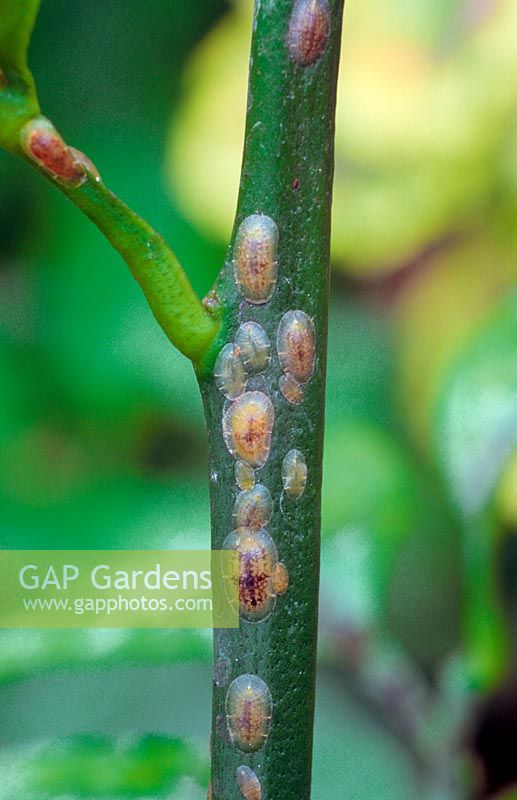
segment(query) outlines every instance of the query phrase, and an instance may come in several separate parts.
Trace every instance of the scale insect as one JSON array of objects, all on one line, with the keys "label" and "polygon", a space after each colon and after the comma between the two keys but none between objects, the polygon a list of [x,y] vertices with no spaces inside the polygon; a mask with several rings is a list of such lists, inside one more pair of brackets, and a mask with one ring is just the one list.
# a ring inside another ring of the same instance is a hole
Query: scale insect
[{"label": "scale insect", "polygon": [[279,380],[279,387],[282,394],[287,401],[294,405],[298,405],[302,402],[304,397],[303,390],[299,383],[291,375],[282,375]]},{"label": "scale insect", "polygon": [[239,610],[241,618],[249,622],[260,622],[267,618],[274,609],[276,601],[276,595],[274,591],[273,578],[274,567],[278,562],[278,555],[275,544],[269,534],[265,530],[253,531],[241,527],[230,534],[223,543],[223,550],[236,550],[238,554],[236,565],[237,574],[229,576],[237,581],[238,586]]},{"label": "scale insect", "polygon": [[266,527],[272,516],[273,510],[273,502],[269,490],[261,484],[257,484],[251,490],[239,492],[234,505],[233,515],[235,528],[246,528],[252,531],[257,531]]},{"label": "scale insect", "polygon": [[279,323],[277,334],[277,350],[280,364],[284,372],[300,385],[306,383],[314,372],[316,355],[315,346],[315,331],[313,322],[307,314],[300,310],[290,310],[284,314]]},{"label": "scale insect", "polygon": [[44,171],[55,179],[72,186],[78,187],[87,177],[86,170],[83,162],[84,156],[68,146],[50,121],[43,117],[37,117],[25,124],[20,133],[20,141],[23,149],[29,158],[41,167]]},{"label": "scale insect", "polygon": [[237,331],[235,338],[235,348],[246,370],[250,374],[257,374],[267,369],[271,361],[271,357],[270,353],[271,349],[268,337],[264,329],[257,322],[249,321],[242,324]]},{"label": "scale insect", "polygon": [[246,387],[247,377],[245,369],[234,345],[230,343],[225,345],[219,353],[214,366],[214,378],[217,386],[227,399],[234,400],[244,393]]},{"label": "scale insect", "polygon": [[262,791],[260,781],[254,770],[247,766],[241,764],[236,771],[236,781],[244,800],[262,800]]},{"label": "scale insect", "polygon": [[273,708],[271,693],[266,683],[258,676],[251,674],[245,674],[236,678],[229,686],[226,698],[226,717],[228,730],[232,744],[239,750],[247,753],[256,752],[262,748],[269,734]]},{"label": "scale insect", "polygon": [[269,457],[274,420],[274,408],[270,398],[262,392],[255,391],[244,393],[225,411],[222,422],[223,436],[229,452],[236,458],[243,461],[253,468],[263,466]]},{"label": "scale insect", "polygon": [[298,449],[293,449],[288,452],[284,458],[282,468],[282,479],[285,492],[293,499],[297,499],[301,497],[305,491],[307,479],[307,468],[304,456]]},{"label": "scale insect", "polygon": [[317,62],[325,52],[330,32],[330,10],[328,0],[296,0],[291,17],[287,37],[287,46],[291,57],[296,64],[302,67],[307,67]]},{"label": "scale insect", "polygon": [[255,483],[255,472],[250,466],[243,461],[237,461],[235,465],[235,478],[237,486],[244,491],[248,491],[254,487]]},{"label": "scale insect", "polygon": [[236,283],[246,300],[252,304],[264,304],[272,297],[277,281],[278,263],[277,259],[278,241],[278,229],[275,223],[270,217],[260,214],[253,214],[244,219],[237,232],[234,249],[234,274]]},{"label": "scale insect", "polygon": [[273,568],[272,575],[272,580],[273,590],[277,596],[285,593],[289,586],[289,574],[287,568],[282,562],[278,562]]}]

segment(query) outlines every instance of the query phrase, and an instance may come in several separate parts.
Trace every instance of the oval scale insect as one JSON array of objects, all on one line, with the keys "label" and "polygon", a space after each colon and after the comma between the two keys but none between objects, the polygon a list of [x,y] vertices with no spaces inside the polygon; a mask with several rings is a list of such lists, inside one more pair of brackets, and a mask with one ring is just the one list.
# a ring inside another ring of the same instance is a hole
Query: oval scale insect
[{"label": "oval scale insect", "polygon": [[273,590],[277,596],[285,593],[289,586],[289,574],[287,568],[282,562],[278,562],[273,568],[272,577]]},{"label": "oval scale insect", "polygon": [[328,0],[296,0],[291,17],[287,37],[287,44],[290,55],[294,62],[300,66],[307,67],[317,62],[322,56],[325,51],[330,32],[330,10]]},{"label": "oval scale insect", "polygon": [[237,461],[235,465],[235,479],[238,487],[244,491],[249,491],[255,484],[255,472],[250,466],[243,461]]},{"label": "oval scale insect", "polygon": [[241,764],[236,771],[236,781],[244,800],[262,800],[262,791],[260,782],[254,770],[247,766]]},{"label": "oval scale insect", "polygon": [[235,338],[235,344],[236,350],[247,372],[251,374],[257,374],[267,369],[271,361],[269,340],[265,331],[259,324],[253,321],[249,321],[242,324],[237,331]]},{"label": "oval scale insect", "polygon": [[267,618],[275,608],[276,598],[273,586],[273,570],[278,561],[278,554],[273,540],[265,530],[255,531],[240,527],[230,534],[223,543],[223,550],[235,550],[239,553],[236,565],[237,575],[227,576],[237,580],[238,586],[239,608],[241,618],[249,622],[260,622]]},{"label": "oval scale insect", "polygon": [[241,292],[247,301],[253,304],[264,304],[272,297],[277,281],[277,265],[278,231],[276,224],[270,217],[260,214],[253,214],[244,219],[237,232],[234,249],[234,270],[235,280]]},{"label": "oval scale insect", "polygon": [[73,150],[67,146],[60,135],[49,120],[43,117],[36,117],[25,124],[20,133],[20,142],[25,153],[47,173],[54,178],[72,186],[79,186],[86,178],[85,168]]},{"label": "oval scale insect", "polygon": [[282,472],[282,478],[285,492],[295,500],[302,496],[305,490],[307,479],[307,468],[304,456],[298,449],[292,449],[286,455],[283,461]]},{"label": "oval scale insect", "polygon": [[214,378],[217,386],[227,399],[234,400],[244,393],[246,387],[247,377],[246,372],[242,363],[236,352],[233,344],[228,344],[223,347],[219,353],[214,366]]},{"label": "oval scale insect", "polygon": [[240,492],[236,499],[233,513],[235,528],[246,528],[252,531],[257,531],[266,527],[272,516],[273,510],[273,502],[269,490],[261,484],[257,484],[250,490]]},{"label": "oval scale insect", "polygon": [[234,457],[245,462],[252,467],[260,467],[266,462],[269,456],[271,445],[271,438],[274,422],[274,407],[269,397],[261,392],[245,392],[224,412],[222,425],[224,440],[229,451]]},{"label": "oval scale insect", "polygon": [[304,397],[303,390],[299,383],[291,375],[282,375],[279,380],[279,387],[282,394],[287,401],[294,405],[298,405],[302,402]]},{"label": "oval scale insect", "polygon": [[277,335],[277,348],[279,360],[283,371],[290,376],[299,384],[307,382],[314,372],[315,362],[315,334],[314,325],[310,317],[304,312],[300,310],[290,310],[284,314],[279,324]]},{"label": "oval scale insect", "polygon": [[245,674],[236,678],[229,686],[226,698],[226,713],[227,725],[231,741],[236,748],[243,752],[256,752],[262,748],[269,734],[273,707],[271,694],[267,685],[260,677],[252,674]]}]

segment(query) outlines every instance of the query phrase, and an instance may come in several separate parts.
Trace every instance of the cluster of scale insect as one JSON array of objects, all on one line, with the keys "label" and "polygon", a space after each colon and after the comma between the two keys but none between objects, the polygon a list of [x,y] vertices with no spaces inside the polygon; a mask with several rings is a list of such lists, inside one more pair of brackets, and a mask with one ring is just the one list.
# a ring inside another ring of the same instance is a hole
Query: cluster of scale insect
[{"label": "cluster of scale insect", "polygon": [[[263,391],[247,391],[248,377],[267,371],[271,363],[271,346],[265,330],[255,320],[241,323],[232,342],[225,345],[220,352],[214,368],[214,382],[229,402],[223,413],[222,432],[226,447],[235,460],[235,480],[239,489],[233,509],[234,530],[226,538],[222,548],[237,552],[236,573],[240,619],[249,623],[260,623],[274,612],[277,597],[287,591],[289,584],[289,571],[279,559],[276,545],[266,529],[273,515],[273,500],[267,487],[256,481],[256,471],[265,464],[270,454],[275,412],[271,399]],[[277,256],[278,228],[268,216],[256,214],[244,219],[237,233],[233,261],[236,284],[246,300],[253,305],[266,304],[276,288],[278,264]],[[229,739],[242,752],[254,752],[263,746],[269,733],[272,708],[271,694],[263,679],[253,675],[241,675],[230,684],[226,696],[226,722]],[[279,384],[283,396],[295,406],[303,401],[303,387],[314,373],[316,356],[314,324],[305,312],[291,309],[282,316],[277,331],[277,353],[282,372]],[[285,456],[282,467],[284,493],[296,501],[305,492],[307,469],[303,453],[293,448]],[[262,795],[260,782],[253,770],[243,765],[237,769],[236,780],[244,800],[260,800]],[[226,683],[226,662],[221,657],[216,664],[215,681],[220,687]]]},{"label": "cluster of scale insect", "polygon": [[[240,326],[233,342],[223,347],[216,362],[214,376],[217,387],[232,404],[223,413],[222,427],[225,444],[235,460],[235,480],[239,490],[233,510],[234,529],[222,546],[238,552],[239,607],[241,618],[249,622],[263,621],[273,612],[277,596],[286,591],[289,585],[289,574],[285,565],[279,561],[276,547],[266,529],[273,512],[273,502],[267,487],[256,483],[255,470],[265,464],[269,456],[275,414],[271,399],[261,391],[246,391],[248,377],[267,370],[271,363],[270,346],[266,332],[257,322],[249,321]],[[236,285],[247,302],[255,306],[267,303],[275,292],[278,276],[278,228],[271,218],[262,214],[254,214],[244,219],[237,232],[234,248],[233,268]],[[245,753],[252,753],[262,748],[269,734],[273,705],[270,689],[259,676],[248,674],[233,679],[226,694],[226,724],[230,740],[235,747]],[[291,309],[282,316],[277,333],[277,353],[282,372],[278,386],[284,398],[292,405],[303,403],[304,387],[315,370],[316,353],[314,324],[305,312]],[[300,67],[308,67],[319,61],[324,54],[330,33],[330,9],[328,0],[295,0],[287,34],[286,45],[293,62]],[[295,501],[306,491],[307,467],[303,453],[293,448],[285,456],[282,465],[282,481],[285,494]],[[262,800],[262,788],[258,776],[249,766],[241,765],[236,769],[235,780],[244,800]],[[220,658],[216,665],[216,681],[223,686],[227,675],[225,659]]]}]

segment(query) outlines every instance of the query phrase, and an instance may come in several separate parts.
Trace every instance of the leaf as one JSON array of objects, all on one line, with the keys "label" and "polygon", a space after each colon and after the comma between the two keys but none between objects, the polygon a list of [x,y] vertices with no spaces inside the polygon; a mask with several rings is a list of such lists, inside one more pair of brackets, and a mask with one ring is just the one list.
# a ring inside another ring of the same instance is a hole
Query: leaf
[{"label": "leaf", "polygon": [[383,613],[394,565],[406,540],[415,528],[416,485],[412,463],[397,441],[382,429],[365,423],[353,422],[327,426],[322,503],[323,527],[323,595],[328,590],[340,614],[362,625],[371,623]]},{"label": "leaf", "polygon": [[204,630],[163,630],[127,629],[108,630],[102,629],[82,629],[59,630],[50,629],[46,630],[5,630],[0,632],[0,686],[27,678],[33,678],[61,670],[113,668],[124,666],[170,665],[181,663],[209,663],[211,658],[211,641]]},{"label": "leaf", "polygon": [[0,146],[19,152],[19,131],[26,121],[39,113],[39,109],[33,77],[28,67],[27,56],[31,35],[39,8],[39,0],[0,0]]},{"label": "leaf", "polygon": [[467,650],[467,666],[470,685],[479,690],[489,690],[499,683],[508,667],[509,645],[508,623],[505,616],[501,580],[501,540],[505,533],[496,512],[496,491],[505,467],[517,443],[517,294],[512,292],[467,344],[453,365],[444,388],[436,419],[435,434],[439,461],[450,492],[464,519],[464,625]]},{"label": "leaf", "polygon": [[435,437],[439,460],[452,496],[465,516],[473,516],[479,513],[488,503],[505,464],[517,442],[517,293],[513,292],[499,307],[462,352],[450,371],[443,393],[436,420]]},{"label": "leaf", "polygon": [[208,780],[208,765],[205,759],[188,743],[180,739],[150,734],[138,740],[116,740],[101,736],[88,736],[80,735],[46,744],[30,751],[23,750],[16,755],[11,753],[1,756],[2,775],[18,796],[24,800],[45,800],[56,797],[99,798],[112,800],[119,798],[163,797],[180,786],[182,779],[188,778],[199,786],[205,786]]}]

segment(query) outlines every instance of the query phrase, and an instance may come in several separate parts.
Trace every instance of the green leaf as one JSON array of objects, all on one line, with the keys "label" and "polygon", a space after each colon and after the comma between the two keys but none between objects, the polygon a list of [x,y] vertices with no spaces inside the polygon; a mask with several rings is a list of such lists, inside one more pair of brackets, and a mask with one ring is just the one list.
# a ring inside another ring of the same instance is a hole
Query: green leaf
[{"label": "green leaf", "polygon": [[77,736],[53,742],[30,752],[24,751],[13,757],[12,752],[0,758],[6,780],[23,800],[45,800],[65,795],[80,798],[124,798],[161,797],[180,787],[182,780],[186,778],[198,786],[205,786],[208,779],[208,765],[205,759],[189,744],[180,739],[154,735],[148,735],[138,740],[115,740],[100,736]]},{"label": "green leaf", "polygon": [[33,78],[27,64],[27,53],[33,28],[39,8],[39,0],[0,0],[0,146],[19,152],[19,133],[25,122],[40,112]]},{"label": "green leaf", "polygon": [[451,370],[443,392],[436,423],[436,438],[439,460],[454,499],[465,516],[477,515],[488,503],[504,466],[517,442],[517,292],[507,298],[463,350]]},{"label": "green leaf", "polygon": [[322,567],[323,584],[333,596],[340,613],[357,624],[371,624],[383,615],[394,565],[406,540],[415,529],[417,489],[412,462],[397,441],[381,428],[360,422],[327,425],[322,502],[323,555]]},{"label": "green leaf", "polygon": [[57,671],[68,670],[111,668],[126,666],[170,665],[181,663],[209,663],[211,658],[211,638],[202,630],[171,630],[119,629],[115,630],[95,629],[81,629],[59,630],[50,629],[46,630],[5,630],[0,633],[0,686],[27,678],[34,678]]},{"label": "green leaf", "polygon": [[464,519],[464,625],[467,650],[467,667],[470,685],[475,689],[487,691],[499,683],[508,667],[509,649],[509,630],[504,608],[501,581],[501,539],[505,532],[496,513],[496,490],[506,465],[517,443],[517,292],[507,297],[464,348],[453,365],[445,385],[436,420],[435,435],[439,461],[451,494]]}]

